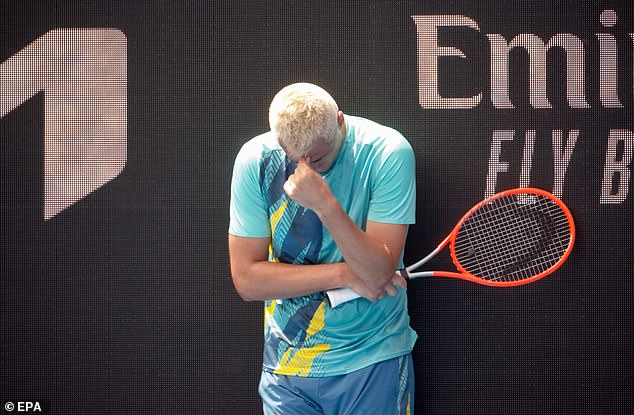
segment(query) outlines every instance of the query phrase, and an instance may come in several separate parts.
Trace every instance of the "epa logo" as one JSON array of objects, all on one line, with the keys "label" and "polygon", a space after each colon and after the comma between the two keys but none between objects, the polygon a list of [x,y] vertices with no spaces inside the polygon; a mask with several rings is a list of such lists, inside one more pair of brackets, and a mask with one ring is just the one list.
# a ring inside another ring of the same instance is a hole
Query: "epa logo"
[{"label": "epa logo", "polygon": [[11,402],[5,402],[4,408],[6,412],[35,412],[42,413],[42,408],[39,402],[21,401],[15,402],[17,403]]},{"label": "epa logo", "polygon": [[[127,155],[127,43],[125,35],[117,29],[57,29],[48,32],[0,64],[0,119],[40,92],[44,93],[44,220],[50,218],[115,178],[125,167]],[[20,139],[17,137],[3,137],[3,139]]]}]

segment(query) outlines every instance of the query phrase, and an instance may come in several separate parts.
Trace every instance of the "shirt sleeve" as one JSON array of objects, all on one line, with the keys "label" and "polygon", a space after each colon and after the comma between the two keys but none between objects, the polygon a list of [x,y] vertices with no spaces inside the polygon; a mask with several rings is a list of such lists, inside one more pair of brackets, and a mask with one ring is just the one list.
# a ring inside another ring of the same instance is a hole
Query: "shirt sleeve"
[{"label": "shirt sleeve", "polygon": [[236,236],[257,238],[270,237],[270,227],[265,200],[260,188],[259,179],[259,164],[257,155],[251,152],[247,143],[241,149],[235,161],[231,184],[230,216],[229,233]]},{"label": "shirt sleeve", "polygon": [[371,195],[368,216],[368,220],[381,223],[400,224],[415,224],[416,185],[415,178],[415,158],[412,148],[405,138],[399,134],[395,138],[393,136],[385,147],[376,167],[374,177],[374,184]]}]

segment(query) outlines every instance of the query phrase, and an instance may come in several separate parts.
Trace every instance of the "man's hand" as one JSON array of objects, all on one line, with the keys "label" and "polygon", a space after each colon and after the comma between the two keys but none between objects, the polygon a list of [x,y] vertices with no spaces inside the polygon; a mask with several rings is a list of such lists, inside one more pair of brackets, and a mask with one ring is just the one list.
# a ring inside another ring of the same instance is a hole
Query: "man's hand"
[{"label": "man's hand", "polygon": [[386,291],[387,295],[394,296],[398,293],[398,288],[405,289],[407,286],[407,280],[399,274],[397,272],[385,286],[384,289]]},{"label": "man's hand", "polygon": [[404,289],[406,288],[407,284],[406,280],[400,274],[395,274],[389,282],[384,285],[383,290],[380,294],[378,300],[386,296],[386,295],[391,296],[397,296],[399,288]]},{"label": "man's hand", "polygon": [[397,296],[399,288],[404,289],[408,286],[405,278],[398,274],[395,274],[389,282],[385,284],[383,288],[378,290],[372,289],[364,282],[353,274],[352,275],[348,282],[347,287],[361,296],[373,302],[382,299],[387,295],[392,296]]},{"label": "man's hand", "polygon": [[310,166],[310,158],[301,158],[298,163],[294,173],[289,176],[283,187],[286,193],[289,197],[300,205],[316,212],[330,200],[333,196],[331,191],[323,177]]}]

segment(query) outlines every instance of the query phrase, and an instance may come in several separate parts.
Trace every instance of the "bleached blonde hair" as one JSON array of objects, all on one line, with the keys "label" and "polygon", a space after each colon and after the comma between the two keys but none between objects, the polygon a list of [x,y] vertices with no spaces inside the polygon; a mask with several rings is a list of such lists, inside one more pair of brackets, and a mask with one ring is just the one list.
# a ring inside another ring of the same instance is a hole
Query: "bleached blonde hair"
[{"label": "bleached blonde hair", "polygon": [[326,143],[332,142],[337,136],[339,126],[337,121],[338,107],[335,101],[329,93],[320,87],[309,83],[295,83],[285,87],[277,93],[273,99],[269,109],[269,120],[271,131],[277,136],[280,143],[290,157],[300,158],[305,156],[317,138],[322,136]]}]

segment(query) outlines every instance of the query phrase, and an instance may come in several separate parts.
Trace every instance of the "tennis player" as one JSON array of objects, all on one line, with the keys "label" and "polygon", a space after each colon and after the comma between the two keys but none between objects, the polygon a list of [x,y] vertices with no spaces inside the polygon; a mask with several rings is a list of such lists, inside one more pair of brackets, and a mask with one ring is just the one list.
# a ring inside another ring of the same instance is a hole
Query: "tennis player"
[{"label": "tennis player", "polygon": [[[411,352],[417,336],[410,326],[404,280],[394,271],[402,266],[403,249],[408,227],[415,219],[415,164],[413,151],[405,138],[396,131],[366,119],[342,114],[332,96],[316,85],[301,83],[287,86],[275,95],[269,110],[270,131],[245,143],[235,161],[231,190],[229,244],[232,278],[237,291],[245,300],[265,302],[265,315],[263,367],[259,389],[265,414],[413,414],[414,378]],[[350,288],[363,297],[332,308],[324,291],[340,287]]]}]

